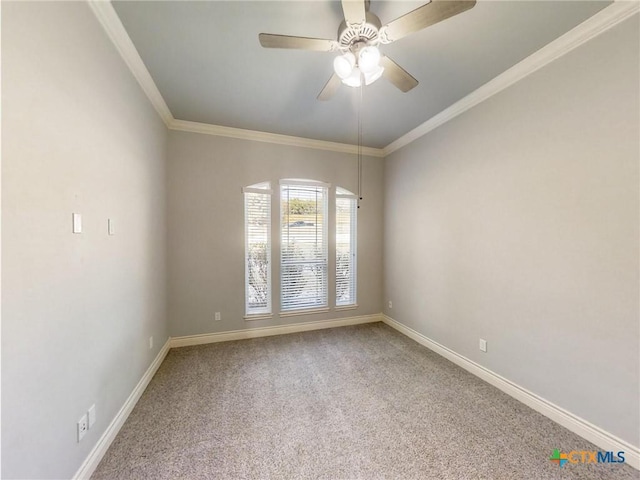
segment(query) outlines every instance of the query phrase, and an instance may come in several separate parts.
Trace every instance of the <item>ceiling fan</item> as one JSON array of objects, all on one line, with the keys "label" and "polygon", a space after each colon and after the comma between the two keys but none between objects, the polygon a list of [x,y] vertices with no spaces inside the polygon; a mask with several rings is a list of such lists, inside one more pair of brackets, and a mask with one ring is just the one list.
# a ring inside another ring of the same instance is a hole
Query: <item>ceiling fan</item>
[{"label": "ceiling fan", "polygon": [[318,100],[327,100],[331,98],[342,83],[352,87],[370,84],[383,76],[404,93],[418,85],[418,81],[406,71],[387,56],[381,54],[378,45],[391,43],[415,32],[472,8],[476,4],[475,0],[434,0],[394,20],[383,26],[379,18],[369,11],[370,0],[342,0],[342,7],[345,19],[339,24],[337,40],[259,33],[259,40],[262,47],[334,52],[341,52],[334,60],[334,72],[318,96]]}]

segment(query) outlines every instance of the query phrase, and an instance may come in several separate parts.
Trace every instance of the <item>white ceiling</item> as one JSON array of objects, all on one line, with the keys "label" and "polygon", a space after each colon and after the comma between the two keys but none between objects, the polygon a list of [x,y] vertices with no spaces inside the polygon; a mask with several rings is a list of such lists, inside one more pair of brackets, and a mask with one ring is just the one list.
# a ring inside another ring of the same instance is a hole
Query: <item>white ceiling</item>
[{"label": "white ceiling", "polygon": [[[113,6],[175,119],[351,144],[357,141],[357,90],[342,85],[332,100],[322,103],[315,98],[332,73],[333,53],[262,48],[257,40],[260,32],[335,39],[342,14],[340,2],[330,1],[127,1],[113,1]],[[382,148],[424,122],[607,6],[610,1],[480,1],[472,9],[380,49],[419,80],[420,85],[404,94],[383,79],[364,88],[363,111],[363,142],[366,146]],[[385,23],[420,6],[426,2],[382,1],[371,0],[371,10]]]}]

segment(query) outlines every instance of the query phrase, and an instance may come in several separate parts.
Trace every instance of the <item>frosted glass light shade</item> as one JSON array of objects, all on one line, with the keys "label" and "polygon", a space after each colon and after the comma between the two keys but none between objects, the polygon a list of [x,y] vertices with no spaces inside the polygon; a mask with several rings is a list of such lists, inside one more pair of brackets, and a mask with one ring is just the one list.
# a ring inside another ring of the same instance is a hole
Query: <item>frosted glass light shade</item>
[{"label": "frosted glass light shade", "polygon": [[377,47],[373,46],[367,46],[359,50],[356,62],[356,57],[352,52],[348,52],[335,58],[334,61],[334,71],[345,85],[352,87],[360,87],[364,76],[364,84],[369,85],[381,77],[384,71],[383,67],[379,65],[381,54]]},{"label": "frosted glass light shade", "polygon": [[380,53],[377,47],[373,46],[368,46],[361,49],[358,55],[358,66],[364,74],[372,72],[377,69],[380,59]]},{"label": "frosted glass light shade", "polygon": [[336,57],[333,64],[335,73],[343,80],[349,77],[352,73],[354,69],[355,65],[355,57],[352,52],[348,52],[343,55]]},{"label": "frosted glass light shade", "polygon": [[346,85],[352,87],[361,87],[361,75],[365,76],[364,77],[364,81],[365,85],[369,85],[374,82],[381,77],[384,71],[384,67],[378,66],[374,71],[367,73],[362,73],[358,67],[354,68],[350,76],[349,76],[341,81]]},{"label": "frosted glass light shade", "polygon": [[369,85],[374,82],[381,77],[384,71],[383,67],[378,65],[375,69],[371,71],[364,74],[365,76],[365,85]]},{"label": "frosted glass light shade", "polygon": [[359,68],[355,67],[352,71],[351,75],[350,75],[342,80],[345,85],[352,87],[359,87],[361,84],[361,72]]}]

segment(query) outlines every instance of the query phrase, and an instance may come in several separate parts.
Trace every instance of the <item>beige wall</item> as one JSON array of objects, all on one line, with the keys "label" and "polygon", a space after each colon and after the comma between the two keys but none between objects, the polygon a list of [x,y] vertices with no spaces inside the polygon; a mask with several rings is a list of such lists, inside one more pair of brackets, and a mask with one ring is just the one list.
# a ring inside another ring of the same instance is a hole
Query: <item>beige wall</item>
[{"label": "beige wall", "polygon": [[[182,132],[167,131],[85,3],[2,3],[2,478],[67,478],[74,474],[169,336],[199,334],[377,313],[384,307],[386,314],[633,444],[639,445],[638,179],[638,17],[621,25],[385,159],[364,159],[364,199],[359,214],[358,310],[286,318],[276,315],[270,320],[244,322],[243,208],[241,186],[284,178],[313,178],[356,191],[355,158],[350,155]],[[76,441],[76,420],[95,402],[99,418],[80,445]],[[84,233],[71,235],[71,212],[83,213]],[[115,220],[116,236],[106,235],[107,217]],[[489,341],[489,353],[478,352],[479,336]],[[215,311],[222,312],[222,322],[212,320]]]},{"label": "beige wall", "polygon": [[[168,338],[165,298],[165,163],[166,129],[85,2],[2,2],[2,466],[2,478],[70,478],[83,462]],[[95,402],[98,420],[79,445],[76,441],[76,422]],[[71,234],[72,211],[83,215],[83,234]],[[115,219],[115,236],[107,236],[108,217]],[[150,335],[155,339],[154,349],[147,348]]]},{"label": "beige wall", "polygon": [[[269,180],[275,186],[280,178],[305,178],[318,180],[341,186],[355,192],[357,188],[356,158],[352,155],[199,134],[171,131],[169,137],[168,205],[169,251],[169,314],[172,336],[180,336],[379,313],[381,309],[382,287],[382,187],[383,161],[379,158],[365,158],[363,171],[364,199],[358,213],[358,310],[281,318],[277,314],[270,320],[244,321],[244,216],[242,187]],[[277,289],[279,256],[274,255],[272,259],[273,285]],[[276,294],[273,299],[274,312],[278,312],[279,300]],[[279,208],[276,194],[271,207],[277,212]],[[222,321],[214,322],[215,311],[221,312]],[[273,233],[275,245],[278,229],[274,223]],[[330,282],[329,299],[332,306],[332,291]],[[330,262],[329,272],[334,271]]]},{"label": "beige wall", "polygon": [[[384,253],[385,313],[434,340],[635,445],[640,445],[639,364],[639,130],[639,24],[637,15],[388,157],[385,162],[385,198]],[[479,352],[478,338],[488,340],[488,353]],[[393,300],[393,309],[386,309],[387,300]]]}]

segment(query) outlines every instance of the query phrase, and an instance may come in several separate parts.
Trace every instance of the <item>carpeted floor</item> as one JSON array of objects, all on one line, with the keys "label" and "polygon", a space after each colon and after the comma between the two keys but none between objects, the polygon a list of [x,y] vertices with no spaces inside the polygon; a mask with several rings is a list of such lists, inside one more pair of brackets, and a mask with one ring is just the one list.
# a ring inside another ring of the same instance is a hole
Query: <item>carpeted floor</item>
[{"label": "carpeted floor", "polygon": [[396,479],[639,479],[639,472],[624,464],[568,464],[561,468],[549,460],[553,450],[599,450],[591,444],[434,353],[380,323],[176,349],[172,349],[92,477],[96,479]]}]

